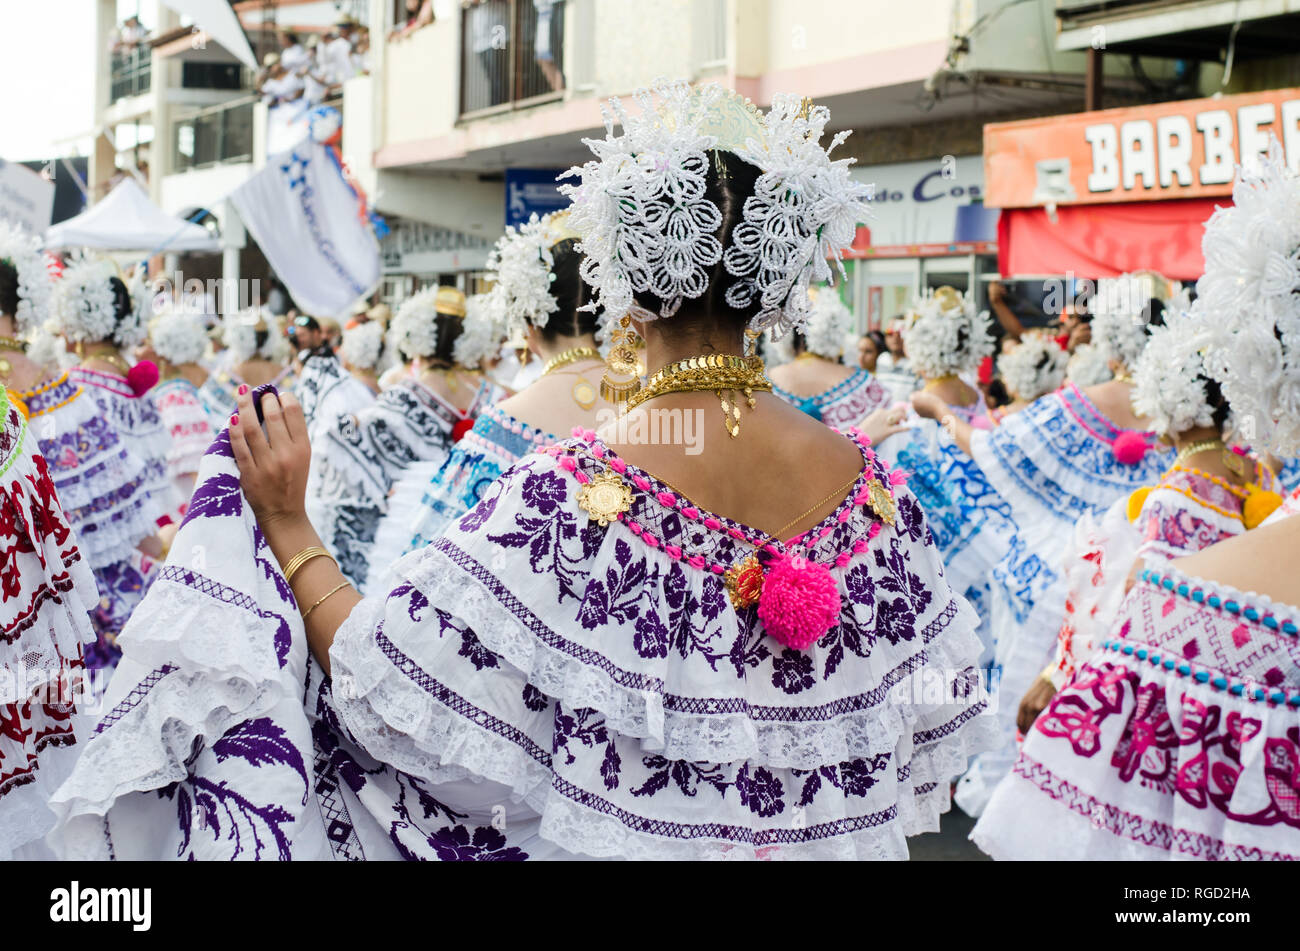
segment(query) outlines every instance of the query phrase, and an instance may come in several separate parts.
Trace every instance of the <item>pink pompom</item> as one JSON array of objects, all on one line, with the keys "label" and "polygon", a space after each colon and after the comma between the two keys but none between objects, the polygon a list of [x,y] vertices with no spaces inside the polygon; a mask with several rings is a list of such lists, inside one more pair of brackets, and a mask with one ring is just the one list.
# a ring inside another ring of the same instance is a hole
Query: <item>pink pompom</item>
[{"label": "pink pompom", "polygon": [[837,622],[841,609],[841,598],[835,581],[826,567],[802,558],[782,556],[770,563],[766,570],[757,613],[768,633],[781,643],[798,650],[806,650],[819,640]]},{"label": "pink pompom", "polygon": [[1148,447],[1146,440],[1140,433],[1133,431],[1125,431],[1116,438],[1112,445],[1112,450],[1116,460],[1122,464],[1131,466],[1139,464],[1146,454]]},{"label": "pink pompom", "polygon": [[157,367],[152,361],[142,360],[131,368],[126,375],[126,380],[136,398],[141,397],[151,389],[159,380],[159,372]]},{"label": "pink pompom", "polygon": [[574,458],[566,455],[558,461],[561,467],[570,472],[574,472],[576,468],[576,462]]},{"label": "pink pompom", "polygon": [[900,469],[896,469],[891,472],[889,476],[889,482],[891,486],[897,486],[906,483],[908,476],[907,472]]},{"label": "pink pompom", "polygon": [[609,459],[609,466],[616,472],[620,474],[624,473],[626,470],[626,463],[622,460],[616,457]]}]

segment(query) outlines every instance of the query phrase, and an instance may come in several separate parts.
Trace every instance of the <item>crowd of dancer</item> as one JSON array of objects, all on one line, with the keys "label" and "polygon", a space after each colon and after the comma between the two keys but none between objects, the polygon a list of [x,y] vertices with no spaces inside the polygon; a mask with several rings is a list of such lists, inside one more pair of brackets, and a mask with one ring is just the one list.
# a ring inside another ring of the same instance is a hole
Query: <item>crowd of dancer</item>
[{"label": "crowd of dancer", "polygon": [[1232,201],[1206,225],[1204,277],[1185,289],[1139,274],[1112,281],[1093,301],[1068,301],[1058,328],[996,334],[968,293],[928,290],[887,331],[859,342],[834,267],[868,213],[868,192],[823,140],[828,110],[781,95],[765,113],[721,87],[665,83],[612,110],[590,161],[565,175],[568,209],[507,230],[489,257],[486,294],[433,286],[333,337],[309,316],[289,328],[263,308],[226,315],[217,334],[182,306],[154,308],[144,281],[90,255],[54,262],[29,235],[0,224],[0,331],[3,632],[0,636],[0,858],[158,859],[907,858],[907,837],[935,829],[953,801],[978,820],[971,838],[997,858],[1300,858],[1300,595],[1291,559],[1300,549],[1300,303],[1300,181],[1274,150],[1240,170]]}]

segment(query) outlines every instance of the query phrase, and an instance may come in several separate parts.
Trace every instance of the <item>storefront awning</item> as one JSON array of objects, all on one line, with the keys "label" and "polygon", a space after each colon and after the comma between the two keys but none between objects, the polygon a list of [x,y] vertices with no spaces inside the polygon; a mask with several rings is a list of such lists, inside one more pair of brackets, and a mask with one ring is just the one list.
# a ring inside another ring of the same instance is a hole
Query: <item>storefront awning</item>
[{"label": "storefront awning", "polygon": [[998,234],[999,272],[1009,278],[1072,273],[1080,277],[1104,278],[1150,268],[1171,279],[1185,281],[1199,279],[1204,267],[1201,244],[1205,223],[1217,207],[1232,204],[1227,198],[1085,205],[1060,206],[1053,213],[1041,208],[1015,208],[1002,210]]}]

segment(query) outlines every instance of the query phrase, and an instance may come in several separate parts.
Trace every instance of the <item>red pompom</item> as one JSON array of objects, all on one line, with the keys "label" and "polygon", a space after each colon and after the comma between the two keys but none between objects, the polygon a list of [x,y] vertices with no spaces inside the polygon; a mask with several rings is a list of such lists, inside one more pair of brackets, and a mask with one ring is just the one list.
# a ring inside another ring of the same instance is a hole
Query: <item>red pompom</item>
[{"label": "red pompom", "polygon": [[457,421],[452,428],[452,438],[453,442],[457,442],[468,432],[473,428],[475,420],[470,418]]},{"label": "red pompom", "polygon": [[1112,443],[1112,450],[1116,460],[1122,464],[1131,466],[1139,464],[1143,459],[1148,449],[1147,441],[1143,435],[1132,430],[1121,433]]},{"label": "red pompom", "polygon": [[128,384],[137,398],[141,397],[151,389],[159,380],[159,372],[157,367],[152,361],[142,360],[129,370],[126,377]]},{"label": "red pompom", "polygon": [[781,643],[798,650],[806,650],[819,640],[837,622],[841,609],[841,599],[836,582],[826,567],[799,557],[778,556],[768,567],[764,577],[757,613],[768,633]]}]

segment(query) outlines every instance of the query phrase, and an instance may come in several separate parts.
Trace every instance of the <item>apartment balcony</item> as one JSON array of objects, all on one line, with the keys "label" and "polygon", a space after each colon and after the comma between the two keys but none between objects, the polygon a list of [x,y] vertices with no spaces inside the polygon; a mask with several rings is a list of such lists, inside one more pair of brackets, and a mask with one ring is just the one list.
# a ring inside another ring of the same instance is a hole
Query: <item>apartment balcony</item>
[{"label": "apartment balcony", "polygon": [[1236,62],[1291,56],[1300,48],[1300,0],[1058,0],[1059,50],[1101,49],[1108,54],[1158,56],[1220,63],[1230,49]]},{"label": "apartment balcony", "polygon": [[110,85],[109,102],[114,103],[125,98],[142,95],[150,91],[152,75],[152,49],[144,44],[136,46],[113,51],[110,58]]},{"label": "apartment balcony", "polygon": [[461,64],[459,112],[463,118],[533,105],[562,97],[565,87],[564,64],[566,0],[478,0],[464,10],[461,20]]},{"label": "apartment balcony", "polygon": [[253,153],[255,96],[250,96],[235,101],[197,111],[176,119],[173,124],[172,151],[172,169],[177,172],[204,168],[215,164],[252,161]]}]

